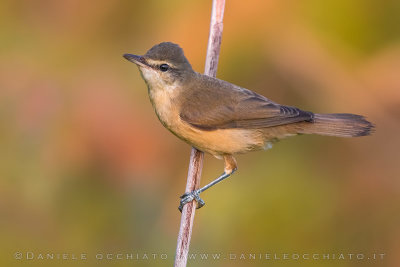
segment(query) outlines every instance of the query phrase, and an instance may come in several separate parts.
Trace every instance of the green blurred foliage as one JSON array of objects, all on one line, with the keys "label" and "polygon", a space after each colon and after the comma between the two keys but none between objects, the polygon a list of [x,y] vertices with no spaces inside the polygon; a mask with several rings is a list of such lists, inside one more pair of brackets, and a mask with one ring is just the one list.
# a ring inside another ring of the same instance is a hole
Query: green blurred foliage
[{"label": "green blurred foliage", "polygon": [[[184,191],[190,147],[165,130],[158,121],[148,100],[146,87],[135,67],[121,57],[124,52],[141,54],[160,41],[172,41],[180,44],[195,69],[201,73],[204,66],[211,6],[211,1],[89,1],[67,0],[7,1],[0,3],[0,252],[0,266],[94,266],[100,264],[118,266],[163,266],[172,265],[180,217],[177,207],[179,195]],[[288,139],[274,145],[273,150],[238,156],[239,170],[234,176],[203,195],[207,205],[197,212],[191,248],[194,253],[244,254],[259,253],[386,253],[385,260],[323,260],[311,261],[259,260],[190,260],[191,266],[261,266],[268,264],[275,266],[398,266],[400,247],[400,173],[399,158],[400,80],[398,75],[400,67],[400,3],[394,0],[380,1],[343,0],[251,1],[227,1],[218,77],[256,91],[277,102],[319,112],[347,112],[364,114],[378,126],[373,136],[355,139],[303,136]],[[28,253],[67,253],[69,260],[15,260],[14,252]],[[222,171],[222,162],[206,155],[202,184],[210,181]],[[149,260],[95,260],[97,253],[131,253],[140,258],[149,253]],[[87,260],[71,260],[71,254],[87,253]],[[165,260],[159,258],[164,252],[169,257]]]},{"label": "green blurred foliage", "polygon": [[[382,3],[372,0],[355,0],[351,1],[341,0],[315,1],[308,1],[304,6],[304,11],[306,15],[306,19],[310,21],[310,26],[318,29],[320,34],[324,34],[331,36],[330,40],[340,42],[353,48],[354,53],[358,52],[367,56],[388,43],[393,42],[398,42],[400,35],[400,29],[394,25],[400,25],[400,18],[398,15],[400,11],[400,1],[389,0]],[[327,9],[331,12],[320,12]]]}]

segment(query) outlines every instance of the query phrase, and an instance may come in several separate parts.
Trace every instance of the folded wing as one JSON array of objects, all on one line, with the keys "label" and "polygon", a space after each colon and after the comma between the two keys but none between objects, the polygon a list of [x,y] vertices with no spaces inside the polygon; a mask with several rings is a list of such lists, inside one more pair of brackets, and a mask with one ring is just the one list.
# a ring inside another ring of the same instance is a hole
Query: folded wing
[{"label": "folded wing", "polygon": [[194,127],[204,130],[243,128],[252,129],[265,128],[305,121],[312,121],[314,113],[303,111],[295,107],[280,105],[256,93],[246,89],[238,87],[223,81],[215,79],[209,79],[207,86],[203,86],[201,90],[193,86],[182,105],[180,116],[182,120],[190,124]]}]

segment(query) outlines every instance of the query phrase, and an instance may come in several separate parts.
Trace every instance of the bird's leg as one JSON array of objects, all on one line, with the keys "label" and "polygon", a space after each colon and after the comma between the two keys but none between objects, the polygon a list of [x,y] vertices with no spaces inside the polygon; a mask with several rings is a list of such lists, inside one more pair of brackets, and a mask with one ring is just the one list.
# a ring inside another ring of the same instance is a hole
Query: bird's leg
[{"label": "bird's leg", "polygon": [[224,158],[224,165],[225,163],[224,173],[216,179],[203,187],[194,191],[183,194],[180,198],[181,198],[180,205],[178,209],[182,212],[183,206],[188,203],[194,200],[197,202],[197,209],[198,209],[205,205],[205,202],[200,198],[199,194],[208,189],[214,185],[229,177],[231,175],[237,170],[237,164],[235,158],[231,155],[225,155]]}]

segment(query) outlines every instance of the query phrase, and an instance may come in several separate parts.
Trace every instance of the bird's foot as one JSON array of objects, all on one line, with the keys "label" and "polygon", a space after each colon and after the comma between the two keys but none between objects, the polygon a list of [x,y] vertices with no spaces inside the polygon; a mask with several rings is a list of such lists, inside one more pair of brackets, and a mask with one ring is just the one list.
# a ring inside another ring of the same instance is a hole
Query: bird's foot
[{"label": "bird's foot", "polygon": [[185,193],[181,196],[180,197],[180,204],[178,208],[180,212],[182,212],[183,206],[188,203],[194,200],[197,202],[197,210],[205,205],[205,202],[200,198],[199,194],[200,194],[199,190],[194,190],[194,191],[186,193]]}]

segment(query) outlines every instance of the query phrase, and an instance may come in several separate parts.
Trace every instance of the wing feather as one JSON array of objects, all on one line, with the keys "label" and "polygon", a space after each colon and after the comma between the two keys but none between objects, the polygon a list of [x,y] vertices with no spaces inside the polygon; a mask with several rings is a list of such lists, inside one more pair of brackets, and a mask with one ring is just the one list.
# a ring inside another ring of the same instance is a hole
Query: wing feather
[{"label": "wing feather", "polygon": [[254,92],[214,78],[202,76],[207,77],[204,86],[198,88],[195,83],[189,88],[188,93],[182,104],[180,116],[182,120],[197,128],[204,130],[228,129],[239,128],[248,128],[252,129],[272,127],[282,125],[304,121],[312,121],[313,117],[313,113],[301,110],[295,107],[280,105]]}]

